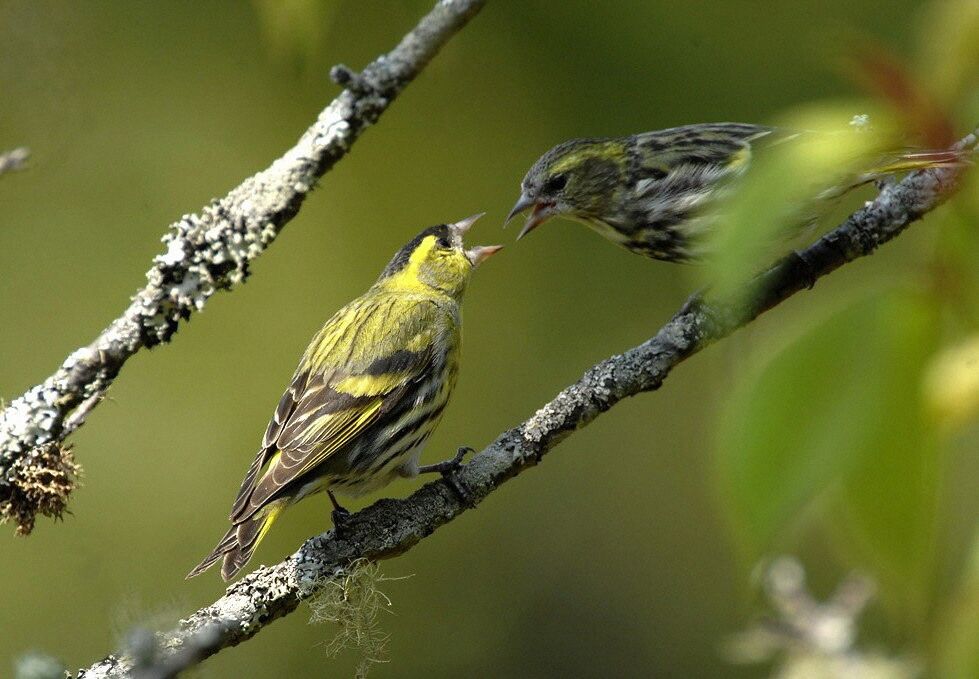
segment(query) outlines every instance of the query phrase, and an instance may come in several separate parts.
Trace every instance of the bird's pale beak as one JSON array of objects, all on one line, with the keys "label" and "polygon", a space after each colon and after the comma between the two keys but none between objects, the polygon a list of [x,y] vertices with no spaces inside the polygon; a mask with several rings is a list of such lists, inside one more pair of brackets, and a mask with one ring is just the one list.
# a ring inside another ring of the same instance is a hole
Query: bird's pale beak
[{"label": "bird's pale beak", "polygon": [[534,206],[523,227],[517,236],[517,240],[519,240],[535,229],[553,216],[557,214],[554,203],[537,203]]},{"label": "bird's pale beak", "polygon": [[450,225],[450,228],[461,237],[470,229],[475,222],[485,215],[485,211],[469,217]]},{"label": "bird's pale beak", "polygon": [[477,246],[465,251],[466,256],[469,260],[474,268],[480,265],[485,260],[501,250],[504,246],[500,245],[492,245],[490,246]]},{"label": "bird's pale beak", "polygon": [[520,197],[508,215],[504,223],[504,227],[518,214],[535,205],[535,200],[524,192]]},{"label": "bird's pale beak", "polygon": [[530,208],[533,208],[517,238],[519,240],[557,213],[553,202],[538,202],[524,191],[509,214],[504,224],[504,226],[518,214]]},{"label": "bird's pale beak", "polygon": [[[491,246],[476,246],[463,252],[474,268],[504,247],[500,245],[493,245]],[[485,213],[479,213],[450,225],[449,228],[461,238]]]}]

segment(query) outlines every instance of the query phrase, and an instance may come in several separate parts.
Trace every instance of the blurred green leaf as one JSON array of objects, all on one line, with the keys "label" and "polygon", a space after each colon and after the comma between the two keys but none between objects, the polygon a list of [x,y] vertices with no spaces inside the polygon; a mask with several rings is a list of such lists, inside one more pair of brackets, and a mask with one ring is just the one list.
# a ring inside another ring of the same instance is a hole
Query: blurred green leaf
[{"label": "blurred green leaf", "polygon": [[[920,504],[906,494],[881,497],[890,486],[898,486],[907,494],[918,490],[907,476],[917,472],[919,458],[931,455],[930,434],[922,424],[919,390],[921,368],[933,345],[933,314],[915,294],[895,291],[861,300],[810,328],[781,347],[760,347],[757,354],[769,356],[738,385],[729,399],[718,427],[718,476],[744,556],[752,563],[797,525],[800,513],[833,488],[846,488],[854,522],[869,529],[889,514],[900,523],[881,527],[877,546],[889,562],[906,557],[905,547],[891,544],[902,540],[911,520],[918,527],[918,518],[903,515],[917,512]],[[851,486],[857,478],[867,489],[866,502]],[[887,467],[875,480],[872,471]]]},{"label": "blurred green leaf", "polygon": [[[706,273],[716,293],[724,296],[743,288],[744,281],[770,260],[773,255],[773,244],[784,244],[832,208],[833,200],[816,199],[821,193],[833,187],[850,185],[852,177],[873,168],[885,149],[894,148],[890,131],[894,129],[888,116],[865,102],[811,104],[778,121],[780,129],[800,131],[797,136],[772,142],[758,141],[747,174],[733,192],[718,207],[719,227],[711,234],[707,249],[712,253]],[[868,127],[858,130],[846,125],[858,113],[869,121]]]},{"label": "blurred green leaf", "polygon": [[972,167],[964,180],[959,192],[946,211],[946,225],[939,230],[932,278],[936,296],[949,303],[956,315],[955,319],[964,333],[973,332],[979,327],[979,268],[974,265],[979,259],[979,173]]},{"label": "blurred green leaf", "polygon": [[924,395],[929,414],[939,426],[951,430],[974,420],[979,413],[979,335],[975,335],[954,346],[945,348],[930,361],[924,379]]},{"label": "blurred green leaf", "polygon": [[880,432],[880,436],[868,450],[872,454],[861,456],[857,468],[846,478],[840,500],[839,520],[834,526],[844,539],[841,546],[866,569],[873,573],[878,583],[882,602],[891,609],[890,619],[896,628],[923,638],[929,623],[929,611],[936,570],[942,556],[936,545],[940,464],[942,459],[939,438],[923,419],[913,389],[897,387],[892,411],[878,413],[887,424]]},{"label": "blurred green leaf", "polygon": [[251,0],[255,10],[264,39],[273,57],[285,61],[292,61],[303,67],[314,57],[322,45],[339,5],[339,0]]},{"label": "blurred green leaf", "polygon": [[953,106],[959,103],[962,97],[974,91],[979,82],[979,4],[973,0],[945,0],[928,4],[922,28],[918,33],[920,43],[918,65],[923,82],[928,82],[932,91],[946,105]]},{"label": "blurred green leaf", "polygon": [[974,537],[968,562],[962,574],[961,582],[950,598],[940,627],[938,655],[938,676],[947,677],[951,679],[969,679],[979,676],[979,530]]}]

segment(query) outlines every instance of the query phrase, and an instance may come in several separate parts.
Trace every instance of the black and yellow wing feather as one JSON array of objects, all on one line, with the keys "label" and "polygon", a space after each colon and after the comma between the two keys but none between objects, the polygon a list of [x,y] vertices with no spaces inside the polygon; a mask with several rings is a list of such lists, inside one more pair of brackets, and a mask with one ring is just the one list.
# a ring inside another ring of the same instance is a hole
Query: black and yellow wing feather
[{"label": "black and yellow wing feather", "polygon": [[448,343],[437,335],[447,327],[446,312],[430,300],[417,303],[392,295],[385,299],[373,299],[367,304],[354,304],[338,313],[313,340],[267,429],[263,445],[242,485],[232,511],[231,519],[236,522],[248,519],[283,492],[302,484],[306,475],[319,467],[398,407],[404,400],[413,398],[413,387],[431,374],[439,349]]},{"label": "black and yellow wing feather", "polygon": [[223,557],[222,575],[228,580],[245,564],[278,512],[308,484],[331,480],[324,467],[336,476],[358,471],[351,467],[354,448],[385,447],[385,423],[412,410],[422,396],[419,392],[432,380],[439,381],[459,338],[456,310],[433,299],[373,292],[342,308],[314,337],[266,429],[262,445],[243,480],[230,515],[233,526],[215,548],[187,577],[193,577]]}]

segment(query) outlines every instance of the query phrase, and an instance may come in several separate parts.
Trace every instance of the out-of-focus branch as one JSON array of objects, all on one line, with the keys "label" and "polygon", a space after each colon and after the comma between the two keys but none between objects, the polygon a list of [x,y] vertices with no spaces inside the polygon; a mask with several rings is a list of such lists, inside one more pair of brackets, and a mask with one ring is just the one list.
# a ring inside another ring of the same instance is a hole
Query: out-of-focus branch
[{"label": "out-of-focus branch", "polygon": [[[957,184],[958,172],[955,168],[936,168],[913,173],[900,182],[883,186],[878,196],[834,230],[797,255],[782,260],[751,282],[751,293],[733,301],[692,299],[655,336],[638,346],[595,365],[523,423],[501,435],[460,470],[454,479],[468,490],[465,503],[445,479],[429,483],[404,500],[383,499],[350,517],[340,537],[331,531],[307,540],[295,554],[273,567],[262,567],[228,588],[224,596],[181,621],[176,628],[158,635],[158,643],[164,654],[180,652],[187,644],[199,649],[198,635],[218,633],[218,639],[197,656],[208,655],[251,638],[269,623],[291,612],[357,560],[390,558],[403,553],[443,525],[474,506],[509,479],[538,464],[554,446],[626,397],[658,389],[676,365],[844,264],[871,253],[949,197]],[[110,656],[77,675],[86,679],[124,676],[134,666],[131,656]],[[976,146],[974,133],[959,143],[962,148]]]},{"label": "out-of-focus branch", "polygon": [[0,153],[0,175],[10,172],[24,169],[26,163],[30,156],[30,151],[25,147],[19,147],[8,151]]},{"label": "out-of-focus branch", "polygon": [[51,376],[8,404],[0,414],[0,519],[16,520],[21,533],[31,532],[36,513],[58,516],[66,506],[76,468],[63,440],[80,426],[103,397],[125,362],[139,350],[168,341],[178,329],[179,321],[200,310],[215,292],[232,288],[248,276],[250,262],[263,253],[298,210],[318,179],[349,151],[351,145],[386,109],[403,88],[419,74],[440,48],[480,10],[486,0],[441,0],[392,51],[378,58],[358,74],[340,65],[330,73],[345,88],[292,148],[263,170],[195,214],[182,217],[163,238],[165,252],[155,258],[145,286],[136,292],[129,307],[88,345],[74,351]]},{"label": "out-of-focus branch", "polygon": [[867,651],[857,646],[859,617],[873,597],[875,584],[866,578],[853,573],[843,580],[826,602],[818,601],[808,590],[803,566],[792,557],[779,557],[765,569],[763,585],[772,613],[762,618],[751,628],[733,637],[727,645],[727,655],[734,663],[760,663],[776,661],[772,677],[776,679],[799,679],[803,677],[837,677],[841,679],[872,677],[879,679],[913,679],[921,675],[920,665],[910,658],[889,656],[877,651]]}]

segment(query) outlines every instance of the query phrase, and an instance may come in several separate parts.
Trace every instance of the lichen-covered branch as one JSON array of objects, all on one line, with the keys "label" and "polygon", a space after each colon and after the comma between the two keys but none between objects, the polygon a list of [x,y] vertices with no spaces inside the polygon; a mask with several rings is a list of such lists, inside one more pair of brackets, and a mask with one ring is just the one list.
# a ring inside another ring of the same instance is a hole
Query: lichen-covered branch
[{"label": "lichen-covered branch", "polygon": [[[595,365],[522,424],[504,433],[459,470],[455,480],[467,489],[465,503],[446,480],[431,482],[403,500],[383,499],[351,516],[340,537],[331,531],[307,540],[295,554],[273,567],[262,567],[228,588],[226,595],[182,620],[175,629],[158,635],[159,647],[167,653],[177,653],[189,643],[198,649],[197,635],[218,633],[217,641],[207,646],[206,655],[249,639],[269,623],[289,613],[357,560],[390,558],[403,553],[443,525],[479,503],[507,480],[536,465],[554,446],[626,397],[658,389],[676,365],[844,264],[870,254],[950,196],[957,184],[958,169],[942,168],[915,172],[898,183],[884,185],[876,198],[806,250],[782,260],[751,282],[752,294],[739,296],[736,301],[691,299],[655,336],[638,346]],[[134,663],[128,654],[109,657],[76,675],[88,679],[125,676]],[[960,147],[975,147],[977,137],[973,133],[960,142]]]},{"label": "lichen-covered branch", "polygon": [[140,350],[168,341],[178,329],[179,322],[200,310],[216,291],[230,289],[248,277],[250,263],[267,249],[299,208],[320,177],[348,152],[352,144],[369,125],[374,123],[404,87],[415,78],[440,49],[482,7],[486,0],[441,0],[391,52],[379,57],[357,75],[345,67],[335,67],[331,75],[345,88],[292,148],[266,168],[196,214],[186,215],[172,225],[162,240],[166,251],[154,258],[145,286],[136,292],[128,308],[88,345],[73,351],[52,376],[9,403],[0,414],[0,519],[15,519],[22,534],[30,531],[37,513],[58,517],[65,508],[72,482],[44,488],[31,480],[54,459],[58,471],[66,470],[64,439],[82,424],[100,401],[126,361]]}]

